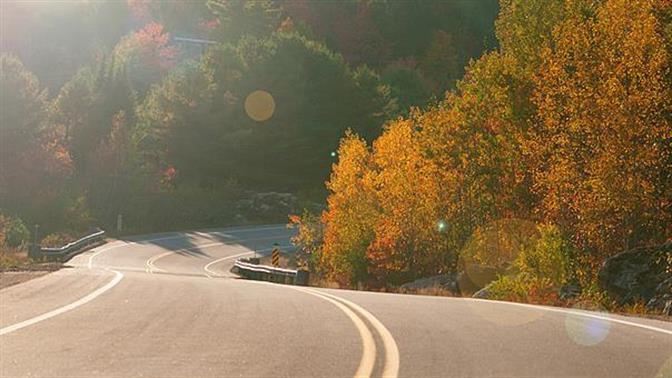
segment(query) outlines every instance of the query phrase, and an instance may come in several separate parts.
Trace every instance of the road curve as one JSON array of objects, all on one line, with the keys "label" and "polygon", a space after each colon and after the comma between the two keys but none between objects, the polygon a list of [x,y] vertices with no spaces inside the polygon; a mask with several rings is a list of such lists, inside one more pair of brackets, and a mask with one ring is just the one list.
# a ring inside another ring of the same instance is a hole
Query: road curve
[{"label": "road curve", "polygon": [[288,247],[291,231],[282,226],[269,225],[182,233],[155,234],[112,242],[75,257],[68,268],[19,285],[0,290],[0,377],[31,376],[56,377],[166,377],[283,376],[556,377],[672,377],[672,323],[560,309],[479,300],[374,293],[297,287],[237,279],[228,271],[237,257],[268,252],[274,242]]}]

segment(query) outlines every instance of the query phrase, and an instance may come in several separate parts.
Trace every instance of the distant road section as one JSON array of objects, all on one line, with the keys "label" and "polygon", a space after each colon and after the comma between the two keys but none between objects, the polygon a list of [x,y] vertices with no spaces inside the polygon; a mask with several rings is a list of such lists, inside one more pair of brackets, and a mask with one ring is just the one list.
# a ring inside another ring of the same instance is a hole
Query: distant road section
[{"label": "distant road section", "polygon": [[280,224],[194,232],[158,234],[115,241],[75,257],[65,269],[0,291],[0,377],[222,377],[226,376],[275,377],[367,376],[468,377],[621,377],[672,378],[672,323],[595,313],[489,301],[306,288],[242,280],[228,272],[236,258],[269,253],[274,242],[287,249],[292,231]]}]

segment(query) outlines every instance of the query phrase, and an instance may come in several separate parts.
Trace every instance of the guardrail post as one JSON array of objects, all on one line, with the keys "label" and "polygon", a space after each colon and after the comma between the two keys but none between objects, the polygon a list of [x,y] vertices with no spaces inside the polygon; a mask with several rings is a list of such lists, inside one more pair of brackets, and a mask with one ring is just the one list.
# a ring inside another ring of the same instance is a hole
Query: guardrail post
[{"label": "guardrail post", "polygon": [[30,245],[28,252],[28,257],[33,260],[41,260],[43,255],[42,254],[40,246],[34,243]]},{"label": "guardrail post", "polygon": [[309,280],[309,271],[305,270],[298,270],[295,277],[294,278],[294,284],[297,285],[304,286],[308,286]]}]

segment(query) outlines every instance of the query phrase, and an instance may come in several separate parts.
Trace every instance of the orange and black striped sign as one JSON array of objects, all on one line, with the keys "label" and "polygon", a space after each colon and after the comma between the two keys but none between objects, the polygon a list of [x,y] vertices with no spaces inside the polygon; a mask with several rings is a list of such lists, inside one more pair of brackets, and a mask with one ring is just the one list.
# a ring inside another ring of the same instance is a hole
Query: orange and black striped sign
[{"label": "orange and black striped sign", "polygon": [[279,267],[280,250],[277,247],[272,250],[272,265],[276,267]]}]

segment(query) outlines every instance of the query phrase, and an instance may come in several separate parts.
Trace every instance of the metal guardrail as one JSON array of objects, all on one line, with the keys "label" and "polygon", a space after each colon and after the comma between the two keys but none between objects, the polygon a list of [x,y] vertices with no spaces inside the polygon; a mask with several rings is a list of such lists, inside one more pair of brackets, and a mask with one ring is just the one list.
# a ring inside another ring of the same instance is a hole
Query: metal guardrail
[{"label": "metal guardrail", "polygon": [[247,279],[258,280],[279,283],[299,285],[304,286],[308,285],[309,271],[287,269],[270,266],[254,264],[248,259],[238,259],[234,264],[233,272]]},{"label": "metal guardrail", "polygon": [[83,251],[90,246],[101,242],[104,238],[105,234],[105,230],[99,230],[67,244],[61,247],[53,247],[33,248],[31,252],[32,258],[37,258],[49,261],[64,261],[78,253]]}]

